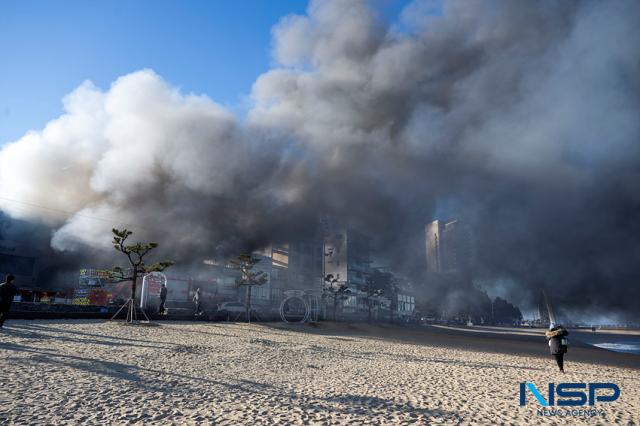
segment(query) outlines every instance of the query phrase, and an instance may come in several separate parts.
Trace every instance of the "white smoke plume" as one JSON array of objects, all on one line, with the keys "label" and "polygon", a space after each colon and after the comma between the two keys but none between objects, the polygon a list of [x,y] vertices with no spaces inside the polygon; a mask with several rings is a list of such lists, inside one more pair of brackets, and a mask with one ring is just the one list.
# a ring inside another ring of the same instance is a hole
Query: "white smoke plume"
[{"label": "white smoke plume", "polygon": [[[105,92],[86,82],[65,98],[65,114],[0,150],[0,208],[15,218],[44,221],[54,230],[52,245],[59,249],[78,249],[84,244],[107,245],[110,227],[129,223],[145,237],[170,244],[176,257],[202,256],[302,237],[311,232],[319,212],[334,214],[377,235],[379,255],[399,264],[420,255],[412,245],[421,235],[422,225],[446,204],[460,206],[449,214],[473,222],[479,239],[479,272],[485,279],[513,283],[512,293],[531,297],[539,286],[554,288],[556,298],[568,304],[597,306],[637,313],[639,273],[632,270],[640,259],[640,225],[633,219],[640,210],[640,119],[640,52],[631,40],[640,39],[640,4],[633,1],[554,1],[541,3],[525,1],[415,1],[404,10],[399,23],[390,26],[378,17],[372,3],[354,0],[311,1],[306,16],[286,16],[273,28],[273,69],[258,77],[251,91],[253,104],[245,119],[239,119],[207,97],[183,94],[148,69],[121,77]],[[29,208],[29,204],[49,207],[56,210]]]},{"label": "white smoke plume", "polygon": [[[232,115],[204,96],[182,95],[150,70],[143,70],[120,78],[104,93],[87,81],[64,99],[65,114],[49,123],[41,132],[32,132],[2,149],[0,156],[0,178],[2,182],[2,208],[14,217],[43,220],[55,229],[51,244],[58,249],[76,248],[79,243],[108,246],[109,229],[113,226],[129,226],[143,233],[168,233],[167,241],[200,245],[216,243],[198,241],[209,236],[207,222],[224,222],[224,218],[218,218],[205,200],[228,198],[227,191],[246,190],[252,185],[259,186],[259,176],[252,175],[253,161],[260,160],[261,155],[251,155],[252,148]],[[45,206],[50,210],[30,207]]]}]

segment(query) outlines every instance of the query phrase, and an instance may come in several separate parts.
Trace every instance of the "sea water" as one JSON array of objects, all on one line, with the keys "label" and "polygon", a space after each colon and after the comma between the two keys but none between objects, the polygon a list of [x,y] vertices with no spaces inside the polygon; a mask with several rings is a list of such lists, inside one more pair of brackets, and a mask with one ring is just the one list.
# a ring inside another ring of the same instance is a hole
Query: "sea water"
[{"label": "sea water", "polygon": [[640,340],[634,341],[627,340],[623,342],[605,342],[593,343],[593,346],[617,352],[640,354]]}]

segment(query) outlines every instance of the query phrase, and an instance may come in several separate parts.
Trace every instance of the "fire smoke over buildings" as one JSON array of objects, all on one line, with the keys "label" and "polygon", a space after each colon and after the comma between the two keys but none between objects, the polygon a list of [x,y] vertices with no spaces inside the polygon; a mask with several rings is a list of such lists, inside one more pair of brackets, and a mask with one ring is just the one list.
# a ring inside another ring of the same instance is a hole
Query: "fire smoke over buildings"
[{"label": "fire smoke over buildings", "polygon": [[329,214],[376,236],[376,255],[388,263],[414,272],[424,257],[424,227],[445,204],[457,206],[451,215],[465,218],[477,234],[477,274],[517,302],[534,302],[540,288],[546,288],[558,305],[637,318],[640,300],[640,221],[640,51],[631,40],[640,39],[640,4],[633,1],[562,1],[539,3],[524,1],[416,1],[405,8],[398,23],[387,24],[376,15],[375,3],[348,1],[312,1],[305,16],[285,16],[273,29],[274,68],[257,78],[251,92],[252,106],[245,117],[239,118],[205,96],[182,93],[149,69],[121,76],[105,91],[86,81],[64,99],[65,114],[0,149],[0,209],[13,218],[40,224],[55,250],[86,254],[86,247],[110,249],[110,227],[129,225],[139,238],[156,240],[173,260],[190,261],[304,238],[314,233],[319,212]]}]

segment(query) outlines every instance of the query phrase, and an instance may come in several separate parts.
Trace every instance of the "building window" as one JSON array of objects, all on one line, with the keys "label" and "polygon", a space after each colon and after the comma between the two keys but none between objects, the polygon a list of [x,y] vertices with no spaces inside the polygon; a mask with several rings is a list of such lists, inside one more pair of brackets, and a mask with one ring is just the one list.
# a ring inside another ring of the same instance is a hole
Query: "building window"
[{"label": "building window", "polygon": [[280,301],[282,298],[282,290],[278,288],[275,288],[271,289],[271,300],[274,301]]},{"label": "building window", "polygon": [[252,290],[252,294],[251,296],[252,300],[268,300],[270,291],[267,285],[262,285],[264,286],[254,286]]},{"label": "building window", "polygon": [[398,295],[398,309],[399,311],[408,312],[414,312],[415,310],[415,299],[413,296],[403,295],[399,294],[401,295]]}]

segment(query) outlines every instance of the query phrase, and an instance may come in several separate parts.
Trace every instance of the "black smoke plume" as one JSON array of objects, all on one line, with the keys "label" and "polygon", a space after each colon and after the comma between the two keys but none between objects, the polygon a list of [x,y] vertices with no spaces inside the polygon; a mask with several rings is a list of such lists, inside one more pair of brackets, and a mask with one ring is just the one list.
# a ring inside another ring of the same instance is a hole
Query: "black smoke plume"
[{"label": "black smoke plume", "polygon": [[148,69],[123,76],[105,92],[86,82],[64,99],[66,114],[0,150],[0,207],[13,217],[43,223],[53,231],[52,245],[56,250],[83,251],[85,247],[108,247],[110,227],[127,224],[143,239],[157,240],[179,262],[313,236],[319,213],[331,214],[376,236],[377,259],[414,272],[425,254],[419,246],[424,224],[442,212],[444,204],[457,206],[446,214],[471,223],[477,238],[476,279],[518,303],[532,305],[540,289],[545,288],[556,305],[575,311],[637,319],[640,306],[640,235],[637,217],[640,206],[640,77],[640,4],[634,1],[443,1],[417,1],[406,7],[399,20],[390,25],[377,15],[375,3],[351,0],[312,1],[305,16],[285,16],[273,29],[274,68],[257,78],[251,92],[253,103],[246,117],[239,119],[206,97],[181,93]]}]

